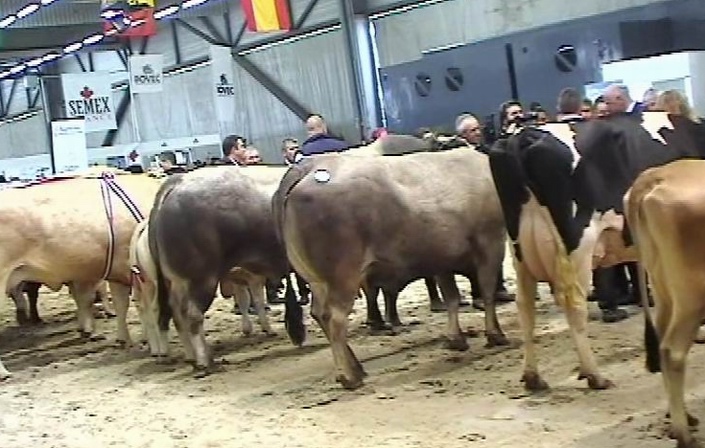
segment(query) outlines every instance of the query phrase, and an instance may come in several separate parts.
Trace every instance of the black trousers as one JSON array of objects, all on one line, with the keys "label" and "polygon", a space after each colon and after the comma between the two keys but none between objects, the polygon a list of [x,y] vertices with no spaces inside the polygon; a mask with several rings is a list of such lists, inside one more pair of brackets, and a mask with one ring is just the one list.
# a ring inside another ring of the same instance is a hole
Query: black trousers
[{"label": "black trousers", "polygon": [[613,310],[618,307],[622,298],[631,295],[631,298],[637,302],[641,299],[638,286],[637,267],[636,263],[631,262],[617,265],[607,268],[598,268],[593,271],[593,284],[600,308]]}]

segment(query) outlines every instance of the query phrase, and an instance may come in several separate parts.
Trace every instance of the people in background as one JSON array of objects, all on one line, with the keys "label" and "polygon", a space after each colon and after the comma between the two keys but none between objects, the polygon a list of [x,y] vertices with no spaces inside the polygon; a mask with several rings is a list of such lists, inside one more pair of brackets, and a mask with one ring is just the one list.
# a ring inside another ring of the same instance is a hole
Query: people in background
[{"label": "people in background", "polygon": [[305,125],[308,136],[307,140],[301,145],[301,153],[305,156],[330,152],[339,152],[348,149],[350,145],[343,140],[329,134],[326,122],[320,114],[313,114],[308,117]]},{"label": "people in background", "polygon": [[616,114],[639,115],[645,110],[644,104],[633,100],[627,87],[623,85],[613,84],[606,88],[602,96],[604,99],[607,106],[607,109],[610,115]]},{"label": "people in background", "polygon": [[557,121],[563,123],[573,123],[586,120],[585,119],[582,114],[583,99],[581,94],[576,89],[568,87],[561,90],[558,97],[557,104]]},{"label": "people in background", "polygon": [[653,88],[648,88],[645,92],[642,99],[643,105],[645,111],[653,111],[657,110],[657,100],[659,95],[657,90]]},{"label": "people in background", "polygon": [[464,139],[468,143],[474,146],[475,149],[485,154],[489,153],[490,148],[485,144],[484,140],[483,127],[475,116],[469,113],[465,113],[460,115],[456,118],[455,125],[457,135]]},{"label": "people in background", "polygon": [[281,148],[282,154],[285,164],[289,166],[300,161],[302,157],[300,150],[300,146],[298,140],[292,137],[283,139]]},{"label": "people in background", "polygon": [[225,164],[243,166],[247,164],[247,142],[245,138],[238,135],[228,135],[223,141],[222,146],[223,158],[221,162]]},{"label": "people in background", "polygon": [[370,136],[370,142],[373,142],[388,135],[389,135],[389,133],[387,129],[383,127],[381,127],[373,130]]},{"label": "people in background", "polygon": [[584,98],[582,102],[581,108],[580,112],[584,120],[591,120],[594,116],[594,106],[592,101],[588,98]]},{"label": "people in background", "polygon": [[667,90],[658,96],[655,109],[667,112],[671,120],[678,126],[688,130],[692,136],[695,147],[699,150],[701,157],[705,158],[705,124],[690,106],[687,97],[677,90]]},{"label": "people in background", "polygon": [[499,114],[500,126],[499,138],[505,138],[513,133],[517,122],[523,115],[523,108],[520,102],[514,100],[510,100],[505,102],[501,105]]},{"label": "people in background", "polygon": [[594,106],[594,111],[593,118],[606,118],[609,114],[609,110],[603,96],[599,96],[599,97],[595,99]]},{"label": "people in background", "polygon": [[537,102],[532,102],[530,105],[529,110],[534,114],[535,118],[534,120],[536,124],[541,125],[547,123],[549,120],[548,114],[541,104]]},{"label": "people in background", "polygon": [[261,164],[262,162],[261,156],[259,152],[256,148],[248,148],[246,151],[246,165]]}]

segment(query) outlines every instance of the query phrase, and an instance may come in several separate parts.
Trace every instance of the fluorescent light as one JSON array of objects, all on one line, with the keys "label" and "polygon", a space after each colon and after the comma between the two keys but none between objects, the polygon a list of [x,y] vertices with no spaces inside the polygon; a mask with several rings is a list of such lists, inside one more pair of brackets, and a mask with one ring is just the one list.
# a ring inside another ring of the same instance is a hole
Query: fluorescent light
[{"label": "fluorescent light", "polygon": [[9,70],[11,74],[16,74],[22,72],[26,67],[27,66],[23,63],[24,64],[17,65],[13,67]]},{"label": "fluorescent light", "polygon": [[42,57],[43,62],[47,62],[57,58],[61,57],[61,54],[57,53],[48,53]]},{"label": "fluorescent light", "polygon": [[154,13],[154,19],[159,20],[170,15],[172,15],[177,12],[181,8],[177,5],[172,5]]},{"label": "fluorescent light", "polygon": [[102,34],[94,34],[83,39],[83,44],[86,45],[91,45],[96,43],[99,42],[104,39],[104,35]]},{"label": "fluorescent light", "polygon": [[37,58],[36,58],[25,63],[29,67],[35,67],[41,65],[42,61],[43,63],[43,58],[39,57]]},{"label": "fluorescent light", "polygon": [[47,6],[51,4],[57,0],[41,0],[41,4],[44,6]]},{"label": "fluorescent light", "polygon": [[4,71],[0,73],[0,78],[4,78],[10,75],[11,74],[10,71]]},{"label": "fluorescent light", "polygon": [[137,27],[145,24],[147,20],[143,19],[139,19],[135,21],[130,23],[130,27]]},{"label": "fluorescent light", "polygon": [[182,9],[186,9],[199,5],[208,1],[209,0],[186,0],[182,3],[181,7]]},{"label": "fluorescent light", "polygon": [[0,21],[0,28],[5,28],[13,24],[17,19],[18,18],[14,15],[9,15]]},{"label": "fluorescent light", "polygon": [[41,6],[37,3],[30,3],[19,10],[16,14],[18,18],[23,18],[33,13],[39,9],[40,7]]},{"label": "fluorescent light", "polygon": [[84,43],[80,42],[74,42],[74,43],[67,45],[63,50],[66,54],[74,52],[82,48]]}]

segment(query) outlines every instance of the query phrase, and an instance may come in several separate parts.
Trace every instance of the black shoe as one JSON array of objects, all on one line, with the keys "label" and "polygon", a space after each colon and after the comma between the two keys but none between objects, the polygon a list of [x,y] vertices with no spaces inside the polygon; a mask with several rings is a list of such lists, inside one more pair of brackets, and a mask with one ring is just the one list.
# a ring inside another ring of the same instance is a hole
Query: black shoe
[{"label": "black shoe", "polygon": [[605,323],[615,323],[623,320],[629,317],[627,312],[625,310],[618,308],[614,309],[606,309],[602,311],[602,321]]}]

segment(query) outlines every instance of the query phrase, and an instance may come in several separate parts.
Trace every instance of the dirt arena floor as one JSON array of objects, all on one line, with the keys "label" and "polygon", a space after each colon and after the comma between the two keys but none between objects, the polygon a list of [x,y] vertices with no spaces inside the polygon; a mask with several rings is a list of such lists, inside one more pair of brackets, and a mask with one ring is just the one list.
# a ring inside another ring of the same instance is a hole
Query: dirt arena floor
[{"label": "dirt arena floor", "polygon": [[[233,302],[218,298],[209,312],[206,328],[217,357],[227,362],[224,372],[196,381],[188,365],[157,366],[147,354],[134,347],[130,352],[114,346],[115,319],[98,320],[98,329],[108,339],[95,342],[81,341],[75,328],[74,303],[65,293],[44,292],[40,298],[40,312],[47,324],[33,329],[19,329],[14,322],[14,307],[9,298],[0,305],[0,356],[15,376],[0,385],[0,448],[91,448],[112,446],[133,448],[306,447],[509,447],[652,448],[676,446],[664,434],[665,397],[660,376],[645,372],[642,342],[643,321],[638,307],[628,309],[634,315],[627,321],[609,325],[599,322],[596,304],[591,304],[590,338],[604,373],[618,385],[614,390],[594,392],[576,378],[577,357],[564,318],[542,287],[538,323],[540,366],[553,391],[543,395],[527,396],[519,382],[521,363],[520,339],[515,304],[500,307],[501,324],[514,343],[511,348],[484,349],[482,313],[464,308],[460,324],[481,334],[470,340],[471,350],[460,354],[442,349],[446,315],[430,313],[422,281],[407,287],[400,298],[400,317],[410,326],[398,336],[370,336],[361,325],[365,314],[365,303],[359,302],[351,319],[351,345],[369,373],[365,386],[356,392],[343,391],[333,380],[333,357],[321,331],[307,315],[308,339],[303,348],[294,348],[284,334],[283,305],[274,305],[271,314],[277,337],[241,337],[239,317],[232,313]],[[689,361],[687,399],[694,416],[705,417],[705,384],[697,380],[705,374],[704,346],[694,346]],[[135,309],[130,310],[130,329],[135,340],[140,333]],[[171,334],[174,354],[183,353],[175,334]],[[461,290],[468,296],[469,284],[462,279]]]}]

